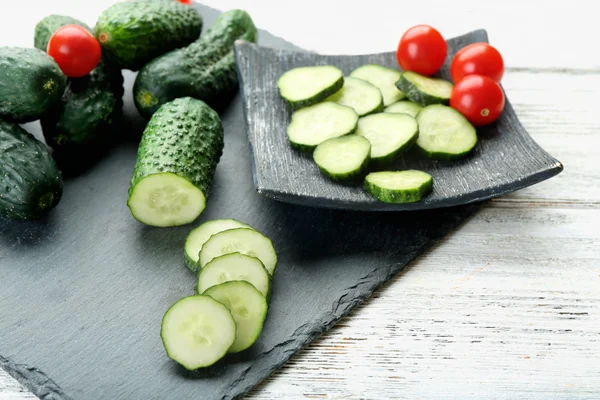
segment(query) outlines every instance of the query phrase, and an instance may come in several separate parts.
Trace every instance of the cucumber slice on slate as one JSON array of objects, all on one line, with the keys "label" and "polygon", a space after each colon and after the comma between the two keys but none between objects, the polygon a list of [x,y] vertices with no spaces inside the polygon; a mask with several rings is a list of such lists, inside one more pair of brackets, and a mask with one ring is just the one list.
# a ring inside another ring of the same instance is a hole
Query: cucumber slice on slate
[{"label": "cucumber slice on slate", "polygon": [[347,106],[353,108],[359,117],[383,111],[383,98],[380,90],[372,84],[364,80],[352,77],[346,77],[342,88],[337,92],[326,99],[326,101],[331,101],[341,105]]},{"label": "cucumber slice on slate", "polygon": [[368,139],[371,144],[371,152],[370,156],[373,161],[380,163],[385,163],[393,160],[400,153],[410,149],[417,139],[419,132],[419,128],[415,118],[406,114],[379,113],[367,116],[360,119],[358,125],[357,134],[363,136]]},{"label": "cucumber slice on slate", "polygon": [[421,171],[413,170],[407,170],[405,171],[385,171],[370,173],[365,179],[365,190],[374,197],[383,202],[390,203],[408,203],[420,201],[424,195],[428,194],[432,189],[433,182],[431,175]]},{"label": "cucumber slice on slate", "polygon": [[400,79],[396,82],[396,86],[405,93],[407,98],[414,102],[424,106],[434,104],[448,104],[450,99],[451,94],[453,87],[452,83],[443,79],[427,77],[411,71],[408,71],[401,74]]},{"label": "cucumber slice on slate", "polygon": [[300,67],[289,70],[282,74],[277,83],[280,94],[294,110],[319,103],[342,88],[344,84],[343,72],[337,67],[324,65],[326,66],[318,66]]},{"label": "cucumber slice on slate", "polygon": [[416,117],[418,113],[422,110],[423,106],[420,105],[411,101],[406,100],[402,100],[387,107],[384,110],[385,113],[402,113],[410,115]]},{"label": "cucumber slice on slate", "polygon": [[368,64],[357,68],[350,73],[350,77],[358,78],[366,81],[374,85],[379,88],[383,97],[384,106],[390,105],[404,98],[405,94],[396,87],[396,83],[400,77],[401,71],[375,64]]},{"label": "cucumber slice on slate", "polygon": [[362,174],[368,164],[370,158],[371,146],[369,140],[362,136],[356,135],[347,135],[342,137],[330,139],[320,144],[315,150],[313,154],[313,159],[321,171],[326,175],[335,180],[350,179],[354,178]]}]

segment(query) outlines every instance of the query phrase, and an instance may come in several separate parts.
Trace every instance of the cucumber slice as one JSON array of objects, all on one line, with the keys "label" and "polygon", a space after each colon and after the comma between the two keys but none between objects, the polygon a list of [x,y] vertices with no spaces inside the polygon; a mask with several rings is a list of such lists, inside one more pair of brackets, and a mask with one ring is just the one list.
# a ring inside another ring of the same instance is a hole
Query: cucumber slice
[{"label": "cucumber slice", "polygon": [[213,235],[226,230],[238,228],[245,228],[254,229],[248,225],[233,219],[217,219],[215,220],[207,221],[191,231],[190,232],[187,237],[185,245],[185,256],[184,254],[185,265],[193,272],[197,272],[198,268],[199,252],[206,241]]},{"label": "cucumber slice", "polygon": [[426,107],[418,114],[417,120],[420,132],[416,144],[429,158],[444,160],[451,160],[461,158],[469,154],[473,149],[477,143],[477,137],[476,130],[473,126],[461,113],[450,107],[442,105],[431,105]]},{"label": "cucumber slice", "polygon": [[261,332],[267,314],[268,306],[265,297],[251,284],[245,281],[231,281],[211,287],[204,293],[213,298],[224,305],[231,311],[236,327],[235,341],[228,350],[229,353],[236,353],[245,350],[255,343]]},{"label": "cucumber slice", "polygon": [[423,106],[408,100],[404,100],[393,104],[385,108],[384,113],[402,113],[410,115],[416,117],[418,113],[422,110]]},{"label": "cucumber slice", "polygon": [[401,71],[374,64],[369,64],[357,68],[350,73],[350,77],[352,77],[364,80],[374,85],[379,88],[383,98],[384,107],[390,105],[404,98],[405,94],[396,87],[396,83],[400,77]]},{"label": "cucumber slice", "polygon": [[223,304],[208,296],[190,296],[177,301],[164,315],[161,328],[161,338],[168,357],[177,362],[188,370],[194,370],[212,365],[223,357],[234,343],[236,338],[236,326],[232,314]]},{"label": "cucumber slice", "polygon": [[371,152],[370,156],[372,160],[381,163],[385,163],[393,160],[400,153],[410,149],[416,141],[419,134],[419,128],[417,122],[414,117],[406,114],[379,113],[367,116],[360,119],[358,125],[357,134],[366,137],[371,144]]},{"label": "cucumber slice", "polygon": [[200,266],[203,268],[214,258],[227,254],[238,252],[249,256],[259,258],[271,276],[274,272],[277,262],[277,255],[270,239],[258,232],[254,230],[246,228],[237,228],[218,233],[212,236],[202,247],[199,258]]},{"label": "cucumber slice", "polygon": [[313,159],[321,171],[326,175],[335,180],[350,179],[362,174],[367,166],[370,158],[371,146],[370,142],[362,136],[356,135],[347,135],[342,137],[330,139],[320,144],[315,150],[313,154]]},{"label": "cucumber slice", "polygon": [[312,151],[318,145],[326,140],[336,137],[342,136],[353,133],[356,129],[358,120],[358,116],[352,108],[344,106],[331,102],[324,102],[319,104],[301,109],[292,114],[291,121],[287,129],[287,132],[290,143],[293,147],[303,151]]},{"label": "cucumber slice", "polygon": [[405,71],[396,83],[397,87],[405,93],[407,98],[414,102],[424,106],[434,104],[448,104],[449,102],[453,86],[451,82],[441,79],[427,77],[411,71]]},{"label": "cucumber slice", "polygon": [[197,286],[197,290],[199,294],[203,294],[208,288],[230,281],[246,281],[253,285],[268,300],[270,293],[270,282],[271,278],[261,261],[257,258],[238,253],[232,253],[213,258],[201,271],[198,277]]},{"label": "cucumber slice", "polygon": [[383,202],[390,203],[407,203],[420,201],[422,197],[431,191],[433,186],[431,175],[421,171],[413,170],[408,170],[404,171],[385,171],[370,173],[365,179],[365,190],[374,197]]},{"label": "cucumber slice", "polygon": [[344,81],[342,70],[333,66],[311,66],[309,67],[301,67],[292,69],[282,74],[277,83],[280,94],[294,110],[319,103],[342,88]]},{"label": "cucumber slice", "polygon": [[337,92],[326,99],[326,101],[331,101],[341,105],[352,107],[359,116],[363,116],[374,113],[383,111],[383,98],[381,92],[377,87],[370,83],[361,79],[350,77],[346,77],[342,88]]}]

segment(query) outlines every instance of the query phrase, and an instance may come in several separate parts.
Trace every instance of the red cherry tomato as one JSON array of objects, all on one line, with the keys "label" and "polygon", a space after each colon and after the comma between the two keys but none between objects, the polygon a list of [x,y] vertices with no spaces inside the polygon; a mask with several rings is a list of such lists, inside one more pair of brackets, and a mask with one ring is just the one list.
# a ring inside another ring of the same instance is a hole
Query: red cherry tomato
[{"label": "red cherry tomato", "polygon": [[497,49],[486,43],[473,43],[459,50],[451,62],[451,75],[452,79],[456,84],[466,76],[474,74],[486,76],[499,83],[504,73],[504,64],[502,56]]},{"label": "red cherry tomato", "polygon": [[403,35],[399,43],[396,55],[397,61],[402,69],[416,72],[426,76],[434,75],[442,66],[447,55],[447,43],[439,32],[431,26],[425,25],[417,25],[407,30]]},{"label": "red cherry tomato", "polygon": [[455,85],[452,91],[450,101],[450,106],[460,112],[475,126],[482,126],[494,122],[502,114],[505,103],[505,97],[501,87],[497,82],[486,76],[476,75],[469,75],[464,78]]},{"label": "red cherry tomato", "polygon": [[193,4],[193,0],[178,0],[179,2],[184,4],[191,5]]},{"label": "red cherry tomato", "polygon": [[48,44],[47,52],[57,63],[66,76],[75,78],[84,76],[90,73],[97,65],[101,57],[101,49],[100,45],[93,35],[84,28],[77,25],[65,25],[57,30],[51,37]]}]

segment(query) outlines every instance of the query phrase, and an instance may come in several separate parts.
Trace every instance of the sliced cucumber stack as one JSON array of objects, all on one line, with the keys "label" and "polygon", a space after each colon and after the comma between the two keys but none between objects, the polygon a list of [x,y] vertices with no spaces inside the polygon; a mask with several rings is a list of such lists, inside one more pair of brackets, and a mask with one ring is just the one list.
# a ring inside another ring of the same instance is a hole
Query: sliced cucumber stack
[{"label": "sliced cucumber stack", "polygon": [[291,121],[287,129],[287,132],[290,143],[293,147],[303,151],[313,151],[315,147],[326,140],[333,138],[342,136],[353,133],[357,129],[358,117],[356,112],[351,108],[331,102],[325,102],[304,108],[294,112],[291,117]]},{"label": "sliced cucumber stack", "polygon": [[431,105],[426,107],[418,114],[417,119],[420,132],[416,144],[430,158],[442,160],[450,160],[462,158],[470,153],[477,144],[477,137],[476,130],[473,126],[461,113],[450,107],[442,105]]},{"label": "sliced cucumber stack", "polygon": [[359,117],[383,111],[383,98],[379,88],[364,80],[352,77],[346,77],[342,88],[337,92],[326,99],[326,101],[330,101],[342,105],[353,108]]},{"label": "sliced cucumber stack", "polygon": [[423,197],[431,191],[433,186],[431,175],[421,171],[413,170],[408,170],[404,171],[385,171],[370,173],[365,179],[365,190],[374,197],[383,202],[390,203],[407,203],[420,201]]},{"label": "sliced cucumber stack", "polygon": [[370,159],[378,163],[384,163],[394,160],[398,154],[411,148],[417,139],[419,132],[419,128],[415,117],[405,114],[380,113],[367,116],[360,119],[358,125],[357,134],[363,136],[368,139],[371,144],[371,148]]},{"label": "sliced cucumber stack", "polygon": [[420,105],[411,101],[406,100],[402,100],[387,107],[384,110],[385,113],[401,113],[411,115],[412,117],[416,117],[418,113],[422,110],[423,106]]},{"label": "sliced cucumber stack", "polygon": [[280,95],[286,100],[293,110],[319,103],[342,88],[344,84],[343,72],[339,68],[332,66],[310,66],[308,67],[301,67],[292,69],[284,73],[278,80],[277,84]]},{"label": "sliced cucumber stack", "polygon": [[361,175],[367,166],[370,159],[371,145],[368,139],[358,135],[349,135],[341,137],[330,139],[320,144],[315,150],[313,154],[313,159],[321,171],[326,175],[335,180],[351,179]]},{"label": "sliced cucumber stack", "polygon": [[396,83],[396,86],[405,93],[407,98],[414,102],[424,106],[434,104],[448,104],[453,87],[452,83],[443,79],[427,77],[411,71],[407,71],[402,73],[399,79]]},{"label": "sliced cucumber stack", "polygon": [[379,88],[383,97],[384,106],[390,105],[404,98],[405,94],[397,88],[396,83],[400,78],[401,71],[375,64],[369,64],[357,68],[350,73],[350,77],[352,77],[364,80],[374,85]]}]

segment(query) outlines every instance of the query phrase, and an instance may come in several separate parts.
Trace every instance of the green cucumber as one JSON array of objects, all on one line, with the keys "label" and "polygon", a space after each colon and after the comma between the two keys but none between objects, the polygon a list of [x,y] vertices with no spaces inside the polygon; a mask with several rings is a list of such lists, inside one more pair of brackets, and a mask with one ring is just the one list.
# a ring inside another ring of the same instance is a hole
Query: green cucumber
[{"label": "green cucumber", "polygon": [[215,258],[223,255],[237,252],[249,256],[259,258],[271,276],[274,272],[277,262],[277,254],[270,239],[255,230],[246,228],[237,228],[224,231],[211,236],[207,242],[202,247],[199,258],[200,267],[204,268],[209,262]]},{"label": "green cucumber", "polygon": [[58,204],[62,196],[63,190],[63,182],[61,174],[45,145],[36,139],[17,124],[0,119],[0,215],[15,219],[23,220],[38,219]]},{"label": "green cucumber", "polygon": [[386,113],[402,113],[410,115],[413,117],[416,117],[418,113],[422,110],[423,106],[408,100],[404,100],[395,103],[385,108],[384,111]]},{"label": "green cucumber", "polygon": [[452,83],[443,79],[427,77],[411,71],[407,71],[402,73],[399,79],[396,83],[396,86],[405,93],[407,98],[414,102],[424,106],[435,104],[448,104],[453,87]]},{"label": "green cucumber", "polygon": [[215,234],[226,230],[238,228],[245,228],[254,229],[248,225],[233,219],[217,219],[213,220],[207,221],[191,231],[188,235],[185,244],[185,256],[184,254],[185,265],[193,272],[197,272],[198,268],[199,253],[202,247],[211,236]]},{"label": "green cucumber", "polygon": [[325,100],[330,101],[353,108],[360,117],[383,111],[383,98],[379,89],[372,84],[364,80],[352,77],[345,77],[343,87]]},{"label": "green cucumber", "polygon": [[31,48],[0,47],[0,118],[20,123],[34,121],[47,112],[59,101],[66,87],[67,79],[54,60],[43,51]]},{"label": "green cucumber", "polygon": [[224,109],[238,89],[238,81],[233,46],[236,39],[256,43],[258,32],[251,18],[244,10],[231,10],[221,14],[207,32],[189,46],[170,52],[151,61],[141,69],[135,81],[133,92],[135,104],[142,116],[148,118],[163,104],[177,98],[188,96],[202,100],[218,111]]},{"label": "green cucumber", "polygon": [[227,353],[236,353],[245,350],[255,343],[261,333],[268,309],[268,305],[264,296],[251,284],[245,281],[230,281],[211,287],[204,292],[206,296],[210,296],[227,307],[230,311],[235,322],[236,328],[235,340],[229,349]]},{"label": "green cucumber", "polygon": [[170,307],[163,317],[160,334],[167,356],[181,365],[188,370],[194,370],[212,365],[225,356],[236,339],[236,325],[232,313],[220,302],[209,296],[189,296],[178,301]]},{"label": "green cucumber", "polygon": [[177,99],[162,106],[149,121],[139,145],[136,162],[130,186],[128,204],[133,216],[141,222],[153,226],[163,227],[183,225],[193,222],[204,210],[215,170],[223,151],[223,128],[218,114],[202,101],[188,97]]},{"label": "green cucumber", "polygon": [[302,151],[312,151],[318,145],[326,140],[354,133],[356,131],[358,120],[358,116],[352,108],[344,106],[331,102],[324,102],[315,105],[306,107],[296,111],[292,114],[290,123],[287,129],[288,138],[292,147]]},{"label": "green cucumber", "polygon": [[195,8],[175,1],[137,0],[135,1],[123,1],[113,5],[101,13],[95,28],[95,35],[102,47],[104,55],[124,69],[136,71],[153,59],[172,50],[183,47],[198,39],[202,30],[203,21],[201,16]]},{"label": "green cucumber", "polygon": [[364,80],[374,85],[379,88],[383,97],[384,106],[390,105],[404,98],[405,97],[404,93],[397,88],[395,84],[400,77],[401,71],[375,64],[368,64],[357,68],[350,73],[350,77],[352,77]]},{"label": "green cucumber", "polygon": [[388,203],[405,203],[418,202],[427,194],[432,191],[433,183],[431,175],[421,171],[413,170],[406,170],[404,171],[386,171],[374,172],[367,175],[365,179],[365,190],[374,197],[379,200]]},{"label": "green cucumber", "polygon": [[342,71],[336,67],[328,65],[316,66],[298,67],[287,71],[281,75],[277,82],[278,89],[281,96],[291,106],[292,110],[296,110],[319,103],[340,90],[344,84],[344,79]]},{"label": "green cucumber", "polygon": [[52,35],[61,27],[67,25],[77,25],[85,28],[88,32],[93,33],[93,30],[86,24],[74,18],[67,16],[52,14],[39,21],[35,26],[34,43],[34,47],[43,51],[46,52],[47,50],[48,43]]},{"label": "green cucumber", "polygon": [[371,144],[371,160],[380,163],[387,163],[395,159],[399,154],[408,150],[413,146],[419,134],[419,128],[417,122],[414,117],[406,114],[378,113],[364,117],[359,120],[356,133],[367,138]]},{"label": "green cucumber", "polygon": [[352,179],[361,175],[365,170],[369,162],[371,150],[371,144],[365,137],[358,135],[347,135],[341,137],[330,139],[323,142],[317,146],[313,154],[313,159],[321,171],[326,175],[335,180]]},{"label": "green cucumber", "polygon": [[441,160],[450,160],[462,158],[469,154],[473,150],[476,145],[478,140],[476,130],[473,126],[461,113],[450,107],[439,104],[425,107],[417,116],[417,120],[420,132],[416,144],[428,157]]}]

